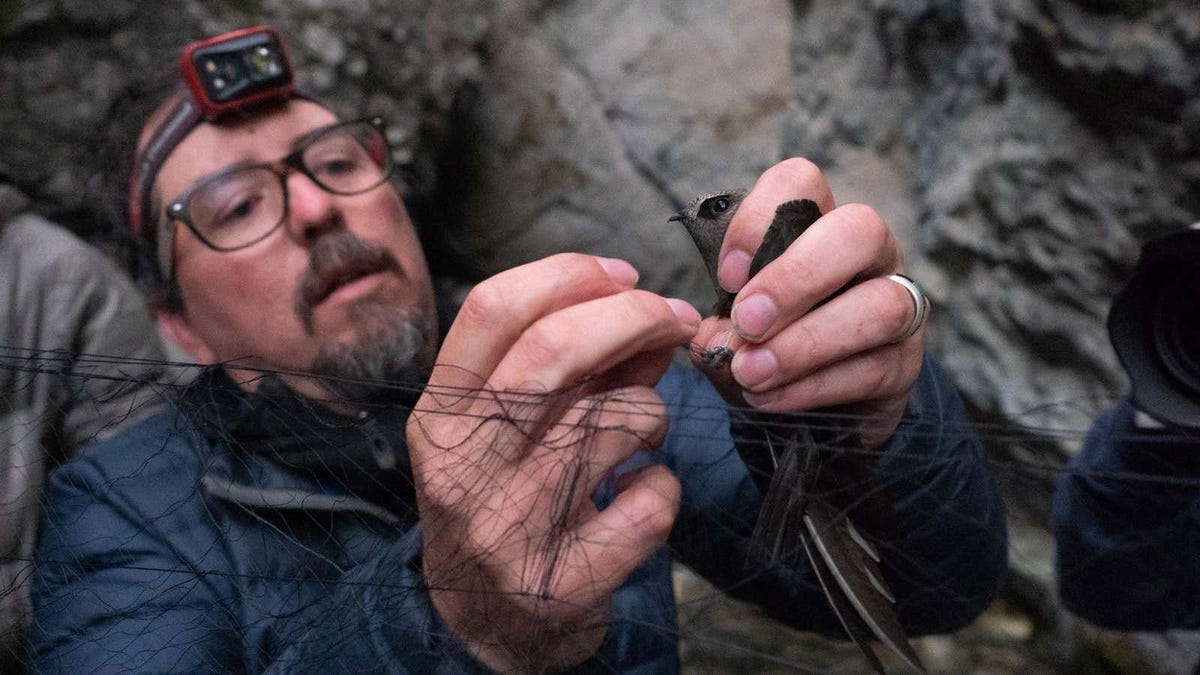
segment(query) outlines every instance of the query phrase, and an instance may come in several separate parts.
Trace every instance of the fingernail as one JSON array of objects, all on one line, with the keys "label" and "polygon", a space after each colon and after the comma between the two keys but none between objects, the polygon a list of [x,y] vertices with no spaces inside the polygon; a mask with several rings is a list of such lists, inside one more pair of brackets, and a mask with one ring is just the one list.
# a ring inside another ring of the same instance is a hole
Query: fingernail
[{"label": "fingernail", "polygon": [[755,408],[766,406],[772,404],[777,398],[777,394],[770,392],[761,393],[743,392],[743,397],[747,404]]},{"label": "fingernail", "polygon": [[770,350],[763,348],[741,351],[734,356],[731,366],[735,378],[741,385],[746,387],[758,385],[772,377],[778,371],[778,363],[776,358]]},{"label": "fingernail", "polygon": [[689,325],[697,325],[701,322],[701,317],[698,311],[686,301],[675,298],[667,298],[666,301],[672,310],[680,320]]},{"label": "fingernail", "polygon": [[765,334],[771,327],[778,317],[778,308],[771,298],[762,294],[756,294],[737,303],[732,309],[732,318],[735,330],[743,337],[749,339],[755,339]]},{"label": "fingernail", "polygon": [[731,292],[737,292],[748,280],[749,270],[752,258],[749,253],[739,250],[731,250],[723,259],[718,270],[718,278],[723,288]]},{"label": "fingernail", "polygon": [[600,264],[611,279],[616,283],[627,286],[634,286],[637,282],[639,275],[636,269],[629,262],[615,258],[597,257],[596,260]]}]

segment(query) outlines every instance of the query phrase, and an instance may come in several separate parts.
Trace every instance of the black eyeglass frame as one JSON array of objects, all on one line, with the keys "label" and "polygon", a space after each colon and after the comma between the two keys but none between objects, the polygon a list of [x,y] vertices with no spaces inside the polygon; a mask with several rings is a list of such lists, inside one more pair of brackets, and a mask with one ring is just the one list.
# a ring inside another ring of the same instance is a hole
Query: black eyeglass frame
[{"label": "black eyeglass frame", "polygon": [[[250,247],[266,239],[283,225],[289,213],[289,197],[286,180],[289,174],[295,172],[302,174],[322,189],[331,194],[349,196],[365,193],[387,182],[396,165],[392,157],[392,147],[386,135],[386,124],[381,116],[372,117],[340,122],[313,130],[301,138],[294,150],[284,157],[273,162],[236,165],[202,178],[169,203],[165,210],[166,224],[175,221],[182,222],[208,248],[222,252],[231,252]],[[193,223],[188,214],[188,204],[191,197],[200,190],[231,175],[249,169],[266,169],[275,174],[279,181],[282,192],[282,208],[278,222],[259,236],[248,242],[232,246],[219,246],[208,240]],[[376,130],[384,142],[384,167],[379,180],[367,187],[350,191],[334,190],[326,185],[310,171],[303,161],[304,153],[315,143],[345,128],[365,123]]]}]

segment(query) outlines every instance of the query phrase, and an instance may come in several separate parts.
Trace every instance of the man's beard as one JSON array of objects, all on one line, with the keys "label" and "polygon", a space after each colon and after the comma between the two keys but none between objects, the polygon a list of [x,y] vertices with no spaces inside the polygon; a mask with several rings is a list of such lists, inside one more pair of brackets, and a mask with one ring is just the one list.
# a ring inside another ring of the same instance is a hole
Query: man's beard
[{"label": "man's beard", "polygon": [[338,343],[320,347],[311,369],[326,390],[340,402],[358,405],[373,403],[399,403],[415,401],[428,375],[428,364],[424,363],[427,337],[422,328],[425,324],[424,317],[414,308],[398,308],[372,297],[365,297],[348,307],[350,317],[360,328],[358,338],[354,343]]},{"label": "man's beard", "polygon": [[[392,303],[387,295],[369,294],[347,304],[348,320],[359,329],[354,343],[336,343],[321,346],[311,368],[326,390],[343,402],[356,403],[415,400],[430,364],[424,363],[427,343],[432,338],[424,329],[428,322],[419,307]],[[344,279],[345,274],[394,273],[403,278],[405,272],[390,251],[376,243],[361,239],[346,229],[325,235],[314,244],[310,257],[310,264],[297,290],[295,309],[309,335],[314,334],[314,307]]]}]

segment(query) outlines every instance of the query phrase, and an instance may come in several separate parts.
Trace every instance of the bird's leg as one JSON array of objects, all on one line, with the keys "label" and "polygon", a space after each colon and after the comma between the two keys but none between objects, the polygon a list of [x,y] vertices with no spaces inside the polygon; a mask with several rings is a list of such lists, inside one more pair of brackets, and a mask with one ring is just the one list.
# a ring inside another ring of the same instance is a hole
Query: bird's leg
[{"label": "bird's leg", "polygon": [[701,357],[703,364],[710,369],[714,369],[727,363],[731,360],[734,354],[732,350],[726,346],[717,346],[702,352]]}]

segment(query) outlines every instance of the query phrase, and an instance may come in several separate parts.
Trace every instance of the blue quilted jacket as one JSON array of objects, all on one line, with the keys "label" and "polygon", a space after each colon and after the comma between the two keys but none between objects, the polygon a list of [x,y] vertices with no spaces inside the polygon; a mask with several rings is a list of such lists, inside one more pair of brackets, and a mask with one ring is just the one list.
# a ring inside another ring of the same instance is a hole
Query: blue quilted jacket
[{"label": "blue quilted jacket", "polygon": [[[422,585],[421,531],[413,504],[403,437],[403,417],[386,408],[350,420],[321,411],[277,384],[264,383],[257,394],[242,394],[218,371],[211,371],[180,397],[173,408],[87,451],[52,474],[34,588],[35,618],[30,657],[34,672],[289,672],[416,673],[484,671],[442,625]],[[687,565],[729,593],[758,604],[775,617],[799,628],[839,638],[843,634],[802,557],[791,568],[747,572],[745,561],[760,497],[733,445],[725,405],[703,377],[691,369],[673,366],[658,388],[672,414],[671,433],[660,451],[637,454],[622,470],[657,461],[674,470],[684,486],[682,508],[668,544],[631,575],[614,599],[608,636],[590,665],[609,673],[668,673],[678,671],[676,611],[671,580],[671,559]],[[1001,502],[976,438],[964,430],[961,403],[935,364],[927,361],[901,429],[883,450],[878,473],[895,500],[897,541],[886,543],[885,574],[898,602],[899,615],[911,634],[951,631],[969,623],[994,598],[1005,577],[1006,539]],[[608,484],[595,497],[602,506],[613,494]],[[316,450],[337,447],[337,457]]]}]

